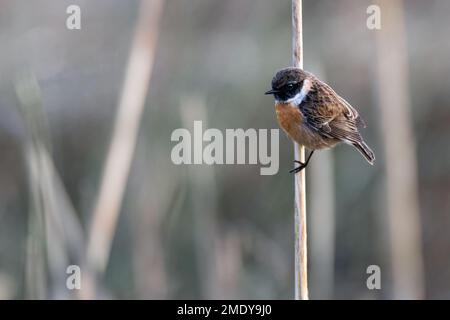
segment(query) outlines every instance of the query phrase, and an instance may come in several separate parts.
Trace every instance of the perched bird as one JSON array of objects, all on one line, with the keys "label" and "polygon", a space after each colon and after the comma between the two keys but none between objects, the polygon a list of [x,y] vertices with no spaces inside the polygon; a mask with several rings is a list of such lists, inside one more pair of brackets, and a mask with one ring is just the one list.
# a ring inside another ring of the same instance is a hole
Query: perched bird
[{"label": "perched bird", "polygon": [[300,165],[290,172],[298,173],[307,166],[312,155],[316,149],[330,148],[341,142],[354,146],[366,159],[372,166],[375,159],[374,152],[366,145],[357,128],[366,126],[356,110],[329,86],[310,73],[299,68],[291,67],[278,71],[272,80],[271,89],[264,94],[274,94],[276,114],[279,124],[291,139],[311,150],[305,163],[294,161]]}]

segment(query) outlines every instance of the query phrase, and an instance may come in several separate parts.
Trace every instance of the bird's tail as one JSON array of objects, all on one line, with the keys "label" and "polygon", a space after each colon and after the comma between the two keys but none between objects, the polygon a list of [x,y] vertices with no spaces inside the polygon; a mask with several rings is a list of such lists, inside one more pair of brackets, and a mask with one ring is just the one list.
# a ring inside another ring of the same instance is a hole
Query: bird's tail
[{"label": "bird's tail", "polygon": [[366,159],[371,165],[373,165],[375,160],[375,156],[374,152],[370,149],[364,141],[360,141],[362,142],[357,142],[353,143],[353,145]]}]

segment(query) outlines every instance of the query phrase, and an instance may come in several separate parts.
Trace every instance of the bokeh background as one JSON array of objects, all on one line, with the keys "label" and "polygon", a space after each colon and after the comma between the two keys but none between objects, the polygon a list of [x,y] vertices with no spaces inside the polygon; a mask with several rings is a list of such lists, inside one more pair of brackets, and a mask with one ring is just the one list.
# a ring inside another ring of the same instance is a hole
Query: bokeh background
[{"label": "bokeh background", "polygon": [[[276,70],[291,64],[291,1],[253,0],[143,0],[146,4],[133,0],[38,0],[0,0],[0,299],[29,298],[90,298],[138,299],[195,298],[292,299],[294,290],[294,222],[293,208],[292,143],[280,131],[280,170],[276,176],[260,176],[259,165],[176,166],[170,160],[172,130],[182,127],[192,130],[193,120],[202,120],[208,128],[277,128],[272,98],[264,95]],[[369,166],[357,152],[345,145],[316,154],[307,172],[309,273],[310,298],[318,299],[450,298],[450,95],[450,0],[416,1],[304,0],[304,68],[318,75],[357,108],[368,125],[362,134],[378,156],[374,167]],[[83,290],[66,289],[66,267],[72,263],[81,266]],[[81,30],[66,29],[67,7],[73,4],[81,7]],[[381,270],[381,290],[369,290],[366,285],[368,265],[378,265]],[[377,3],[381,9],[381,30],[367,29],[367,7]],[[110,162],[112,178],[103,184],[108,157],[125,158],[131,156],[129,175],[122,161]],[[120,98],[143,95],[142,113],[129,107],[135,102]],[[89,250],[97,236],[106,241],[89,256]],[[115,154],[108,151],[113,139],[120,140]],[[140,69],[151,74],[148,84],[139,74]],[[134,145],[133,132],[138,132],[135,149],[128,147]]]}]

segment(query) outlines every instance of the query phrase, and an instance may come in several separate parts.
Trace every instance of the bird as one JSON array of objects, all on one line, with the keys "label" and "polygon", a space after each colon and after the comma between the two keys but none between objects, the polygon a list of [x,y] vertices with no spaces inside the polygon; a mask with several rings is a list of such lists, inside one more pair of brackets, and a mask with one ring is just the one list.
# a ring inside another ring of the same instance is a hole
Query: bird
[{"label": "bird", "polygon": [[356,109],[351,106],[347,101],[336,93],[331,87],[311,73],[296,67],[289,67],[277,71],[271,82],[271,89],[264,93],[268,95],[273,95],[275,99],[275,107],[277,119],[280,126],[293,141],[311,150],[305,162],[295,161],[299,166],[289,171],[295,174],[306,168],[315,150],[331,148],[342,142],[354,147],[362,154],[369,164],[373,165],[375,160],[375,154],[364,141],[358,129],[367,127]]}]

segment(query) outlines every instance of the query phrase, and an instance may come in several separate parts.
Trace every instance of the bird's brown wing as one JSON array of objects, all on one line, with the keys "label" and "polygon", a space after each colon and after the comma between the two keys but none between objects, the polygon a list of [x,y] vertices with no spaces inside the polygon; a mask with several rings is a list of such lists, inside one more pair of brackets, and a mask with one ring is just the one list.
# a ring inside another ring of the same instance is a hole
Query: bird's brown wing
[{"label": "bird's brown wing", "polygon": [[352,143],[362,142],[362,139],[358,131],[358,126],[364,124],[361,119],[357,111],[347,102],[336,93],[326,84],[317,80],[305,98],[303,103],[299,106],[302,113],[306,119],[309,126],[325,137],[341,140],[345,142]]}]

